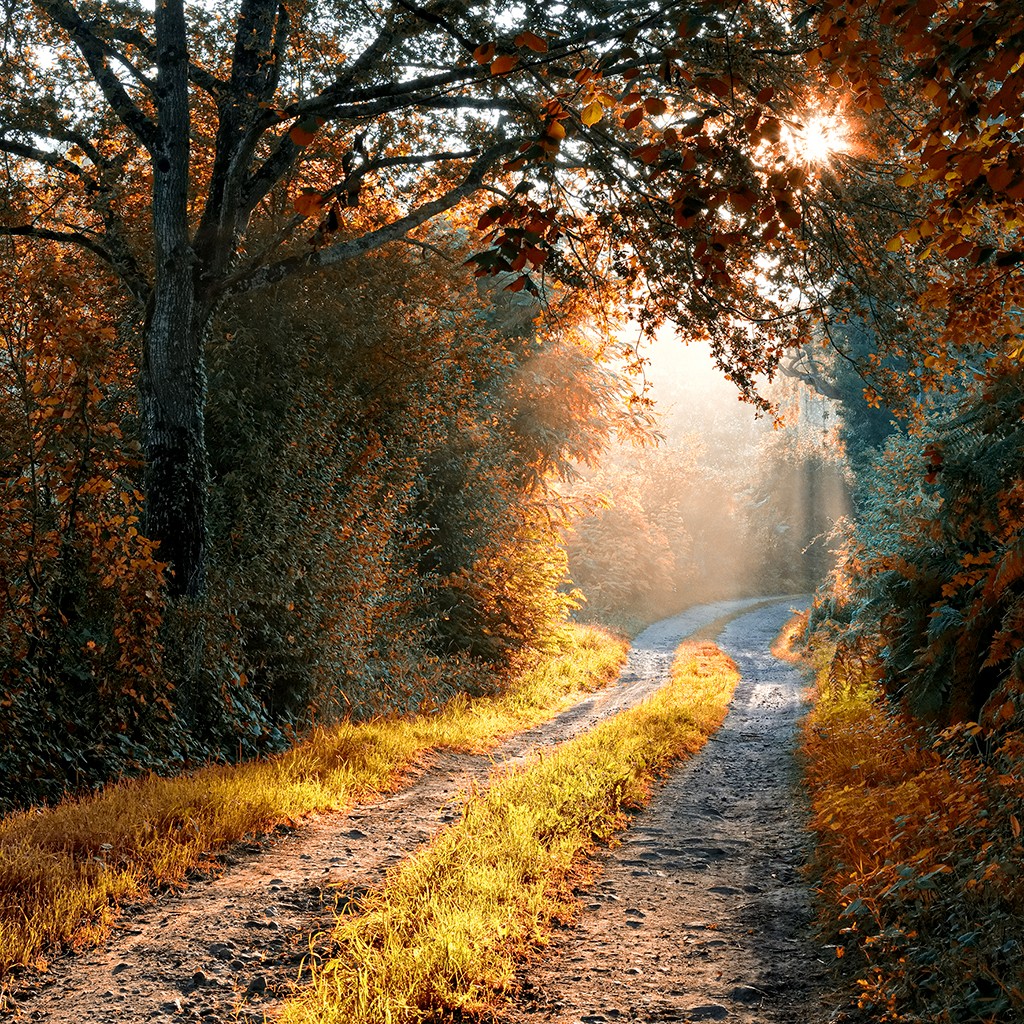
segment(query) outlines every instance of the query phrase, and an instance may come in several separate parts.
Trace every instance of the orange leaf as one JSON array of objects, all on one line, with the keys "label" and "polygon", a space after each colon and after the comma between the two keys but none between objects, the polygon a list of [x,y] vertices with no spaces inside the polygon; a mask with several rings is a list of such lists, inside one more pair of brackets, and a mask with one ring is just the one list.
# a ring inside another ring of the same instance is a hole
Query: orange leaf
[{"label": "orange leaf", "polygon": [[295,199],[293,205],[295,211],[304,217],[308,217],[320,211],[323,205],[324,200],[322,194],[318,191],[314,189],[303,189],[301,193]]},{"label": "orange leaf", "polygon": [[632,156],[640,158],[646,164],[650,165],[657,161],[665,147],[663,144],[653,144],[641,147],[632,152]]},{"label": "orange leaf", "polygon": [[711,93],[716,96],[722,98],[728,95],[730,91],[729,85],[725,80],[716,78],[700,78],[697,83],[700,88]]},{"label": "orange leaf", "polygon": [[787,204],[777,203],[777,214],[779,218],[785,226],[792,230],[799,228],[802,222],[802,217],[800,211],[794,207]]},{"label": "orange leaf", "polygon": [[581,119],[584,124],[588,126],[592,125],[600,121],[603,115],[603,108],[601,104],[595,101],[584,107],[581,114]]},{"label": "orange leaf", "polygon": [[522,290],[525,286],[527,282],[527,277],[524,275],[518,278],[510,284],[505,287],[505,291],[517,292]]},{"label": "orange leaf", "polygon": [[305,121],[296,124],[291,127],[289,131],[289,136],[292,142],[297,146],[301,148],[309,145],[315,139],[315,130],[311,130],[305,126]]},{"label": "orange leaf", "polygon": [[518,55],[502,55],[494,60],[490,67],[491,75],[495,76],[507,73],[515,67],[519,60]]},{"label": "orange leaf", "polygon": [[750,211],[753,207],[756,201],[756,195],[751,191],[747,189],[741,189],[729,194],[729,203],[738,213],[745,213]]},{"label": "orange leaf", "polygon": [[475,61],[479,64],[487,64],[491,62],[494,57],[496,46],[494,42],[481,44],[474,50],[473,55]]},{"label": "orange leaf", "polygon": [[1024,200],[1024,175],[1017,178],[1009,185],[1004,189],[1005,193],[1012,199],[1016,201]]},{"label": "orange leaf", "polygon": [[776,118],[768,118],[762,123],[760,131],[763,138],[774,143],[779,142],[781,137],[781,122]]},{"label": "orange leaf", "polygon": [[538,53],[545,53],[548,49],[548,44],[544,39],[529,31],[525,31],[515,38],[514,42],[517,47],[526,48]]},{"label": "orange leaf", "polygon": [[986,179],[991,188],[996,191],[1002,191],[1010,184],[1014,176],[1012,171],[1007,165],[999,165],[990,169],[986,175]]},{"label": "orange leaf", "polygon": [[566,132],[564,126],[557,120],[549,123],[546,127],[546,135],[551,138],[560,140],[565,138]]},{"label": "orange leaf", "polygon": [[665,114],[668,110],[668,105],[664,100],[653,97],[648,97],[644,102],[644,108],[650,115],[658,115]]},{"label": "orange leaf", "polygon": [[629,112],[623,119],[623,126],[627,129],[632,129],[638,126],[643,119],[644,115],[644,111],[642,107],[637,107]]}]

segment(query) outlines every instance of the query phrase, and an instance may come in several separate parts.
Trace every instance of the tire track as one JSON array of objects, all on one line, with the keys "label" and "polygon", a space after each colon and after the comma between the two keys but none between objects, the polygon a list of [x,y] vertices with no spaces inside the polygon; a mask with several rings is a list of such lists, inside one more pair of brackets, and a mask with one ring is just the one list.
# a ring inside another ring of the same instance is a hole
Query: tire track
[{"label": "tire track", "polygon": [[546,1021],[604,1024],[617,1021],[729,1021],[738,1024],[806,1024],[826,1017],[818,1002],[826,958],[810,936],[811,894],[801,872],[810,848],[792,751],[806,680],[800,671],[773,658],[767,650],[791,612],[789,601],[739,616],[722,631],[718,644],[735,659],[743,675],[724,725],[699,755],[679,768],[625,834],[621,845],[600,856],[600,875],[582,896],[586,908],[578,926],[562,932],[539,966],[521,973],[520,991],[504,1013],[511,1024]]}]

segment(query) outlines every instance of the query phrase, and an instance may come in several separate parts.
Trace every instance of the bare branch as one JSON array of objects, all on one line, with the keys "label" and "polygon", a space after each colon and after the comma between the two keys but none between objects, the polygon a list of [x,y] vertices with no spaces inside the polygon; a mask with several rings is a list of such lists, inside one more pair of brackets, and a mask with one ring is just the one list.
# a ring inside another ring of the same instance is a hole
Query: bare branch
[{"label": "bare branch", "polygon": [[[155,60],[156,48],[154,42],[142,33],[124,26],[113,26],[110,32],[110,38],[120,42],[135,46],[151,60]],[[193,84],[214,97],[218,96],[225,86],[224,82],[208,71],[200,66],[190,62],[189,67],[189,77]],[[147,86],[152,84],[146,81]]]},{"label": "bare branch", "polygon": [[473,42],[463,35],[450,23],[436,13],[426,8],[421,7],[406,0],[394,0],[398,5],[413,14],[422,21],[441,28],[461,45],[466,52],[471,53],[475,48]]},{"label": "bare branch", "polygon": [[107,45],[90,28],[69,0],[36,0],[43,12],[55,23],[67,32],[84,57],[92,75],[111,108],[124,125],[139,139],[149,152],[153,153],[157,140],[156,126],[135,103],[108,63]]},{"label": "bare branch", "polygon": [[[66,174],[77,177],[86,182],[91,183],[95,180],[81,167],[57,152],[44,150],[12,139],[0,137],[0,152],[5,152],[61,171]],[[0,124],[0,133],[6,128]]]},{"label": "bare branch", "polygon": [[43,228],[32,224],[12,225],[0,225],[0,235],[6,236],[35,238],[71,244],[87,250],[100,258],[103,262],[116,269],[116,265],[112,256],[104,247],[80,231],[61,231]]}]

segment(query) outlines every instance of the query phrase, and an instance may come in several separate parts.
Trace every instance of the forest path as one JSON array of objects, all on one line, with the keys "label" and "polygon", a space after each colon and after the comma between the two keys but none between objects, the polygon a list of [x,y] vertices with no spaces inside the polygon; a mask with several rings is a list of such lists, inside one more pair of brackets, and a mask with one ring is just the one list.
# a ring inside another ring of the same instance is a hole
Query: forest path
[{"label": "forest path", "polygon": [[539,964],[520,973],[520,991],[503,1015],[513,1024],[532,1022],[725,1021],[737,1024],[812,1024],[828,1017],[818,1002],[828,959],[810,937],[811,896],[800,870],[810,850],[794,757],[794,736],[807,678],[801,671],[774,658],[768,649],[792,611],[788,602],[741,615],[726,626],[716,641],[737,663],[742,674],[727,720],[698,756],[678,768],[622,838],[622,844],[598,857],[599,872],[583,896],[585,911],[577,925],[559,933]]},{"label": "forest path", "polygon": [[[651,627],[637,638],[618,682],[583,699],[549,722],[515,736],[486,756],[438,752],[417,765],[406,788],[342,813],[320,815],[293,830],[279,831],[268,845],[253,844],[231,850],[218,877],[194,881],[185,892],[128,909],[113,936],[99,948],[57,958],[46,975],[27,974],[16,980],[5,1006],[16,1015],[36,1021],[103,1024],[185,1021],[196,1022],[263,1021],[292,990],[317,934],[330,928],[336,887],[361,889],[380,883],[387,868],[415,850],[458,814],[463,794],[474,784],[485,784],[491,769],[583,732],[607,716],[634,705],[666,681],[676,646],[686,637],[720,624],[723,619],[766,603],[763,597],[701,605]],[[789,611],[793,598],[778,606]]]}]

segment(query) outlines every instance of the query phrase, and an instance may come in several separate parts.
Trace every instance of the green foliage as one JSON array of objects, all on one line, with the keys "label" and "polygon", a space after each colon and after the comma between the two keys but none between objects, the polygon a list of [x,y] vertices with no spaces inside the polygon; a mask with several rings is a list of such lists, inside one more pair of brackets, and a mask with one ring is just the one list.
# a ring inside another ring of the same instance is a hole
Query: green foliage
[{"label": "green foliage", "polygon": [[159,738],[167,720],[166,682],[161,668],[162,570],[150,541],[142,535],[142,501],[137,489],[137,450],[130,433],[134,409],[123,399],[129,367],[116,331],[98,309],[110,298],[106,280],[84,272],[72,281],[63,280],[64,267],[52,253],[8,249],[0,284],[0,706],[0,809],[31,796],[55,799],[70,785],[146,768],[163,754]]},{"label": "green foliage", "polygon": [[828,339],[832,350],[826,353],[826,387],[836,400],[835,409],[838,427],[838,436],[853,474],[858,480],[867,473],[878,449],[882,448],[890,435],[903,429],[891,408],[884,404],[872,385],[883,387],[883,381],[906,379],[907,361],[890,354],[879,356],[877,339],[873,331],[862,320],[850,320],[844,323],[830,323]]},{"label": "green foliage", "polygon": [[[546,484],[573,457],[603,441],[615,392],[602,386],[602,370],[573,346],[539,338],[531,321],[485,296],[467,295],[461,278],[441,258],[366,259],[358,274],[335,278],[329,291],[287,288],[236,303],[211,347],[211,450],[216,484],[214,600],[234,627],[237,667],[275,721],[419,706],[446,698],[453,664],[465,686],[476,660],[506,669],[522,651],[546,645],[571,606],[557,525],[562,515]],[[494,676],[476,673],[474,688],[493,685]]]},{"label": "green foliage", "polygon": [[296,730],[344,716],[437,707],[459,690],[497,689],[531,652],[551,645],[573,603],[558,529],[565,512],[549,482],[605,440],[621,392],[564,327],[537,332],[535,301],[472,291],[455,259],[446,258],[439,254],[368,259],[324,289],[291,283],[233,302],[217,323],[208,344],[212,564],[205,598],[164,602],[159,551],[144,534],[135,408],[123,399],[135,370],[134,355],[95,313],[104,281],[86,277],[63,297],[53,288],[59,266],[35,249],[20,270],[25,284],[5,277],[4,356],[0,361],[4,519],[0,522],[0,657],[5,715],[0,726],[0,807],[58,797],[117,776],[250,756],[281,748]]},{"label": "green foliage", "polygon": [[838,623],[844,644],[861,647],[876,661],[885,687],[916,713],[944,722],[979,719],[999,728],[1019,720],[1024,669],[1024,589],[1024,501],[1019,467],[1024,463],[1024,431],[1020,415],[1024,396],[1020,366],[1005,366],[979,380],[972,394],[940,413],[915,436],[893,436],[860,486],[862,497],[843,562],[818,607],[812,626]]}]

